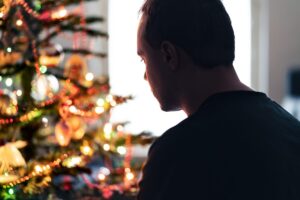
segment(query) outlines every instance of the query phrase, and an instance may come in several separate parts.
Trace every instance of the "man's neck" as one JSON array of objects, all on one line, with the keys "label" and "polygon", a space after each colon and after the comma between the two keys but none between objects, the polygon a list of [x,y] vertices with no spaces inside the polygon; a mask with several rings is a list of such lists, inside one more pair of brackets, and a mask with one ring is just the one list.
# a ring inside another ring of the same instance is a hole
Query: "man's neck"
[{"label": "man's neck", "polygon": [[182,96],[181,103],[182,108],[187,115],[189,116],[198,110],[198,109],[206,99],[212,95],[222,92],[233,91],[252,91],[252,89],[247,86],[240,81],[233,67],[222,67],[209,70],[205,70],[197,75],[191,77],[190,81],[187,81],[186,89]]}]

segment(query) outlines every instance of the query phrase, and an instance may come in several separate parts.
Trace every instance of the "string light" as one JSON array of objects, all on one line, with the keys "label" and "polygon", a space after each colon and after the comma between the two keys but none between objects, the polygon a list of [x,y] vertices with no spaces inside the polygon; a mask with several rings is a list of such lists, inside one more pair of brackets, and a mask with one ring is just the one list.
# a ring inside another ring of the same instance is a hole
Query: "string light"
[{"label": "string light", "polygon": [[0,12],[0,18],[3,18],[4,14],[3,12]]},{"label": "string light", "polygon": [[101,98],[99,98],[96,103],[98,106],[103,107],[105,103],[105,101]]},{"label": "string light", "polygon": [[93,150],[89,145],[89,143],[85,140],[84,139],[83,144],[80,148],[81,153],[84,155],[89,156],[93,155]]},{"label": "string light", "polygon": [[106,100],[109,102],[111,102],[113,100],[113,96],[110,94],[106,96]]},{"label": "string light", "polygon": [[126,148],[123,146],[118,146],[117,148],[117,152],[121,155],[125,155],[126,153]]},{"label": "string light", "polygon": [[23,93],[22,90],[20,90],[20,89],[16,91],[16,95],[20,97],[20,95],[21,97]]},{"label": "string light", "polygon": [[61,19],[66,17],[68,13],[66,9],[63,7],[60,8],[56,11],[51,14],[51,18],[54,19]]},{"label": "string light", "polygon": [[23,25],[23,21],[19,19],[16,21],[16,25],[18,26],[22,26]]},{"label": "string light", "polygon": [[10,87],[11,85],[12,87],[13,81],[11,78],[7,78],[5,82],[6,86]]},{"label": "string light", "polygon": [[128,172],[128,174],[127,172],[125,176],[128,181],[130,181],[134,179],[134,174],[132,172]]},{"label": "string light", "polygon": [[40,67],[40,72],[44,74],[45,73],[47,72],[47,66],[43,65]]},{"label": "string light", "polygon": [[39,18],[40,15],[28,6],[28,4],[23,0],[20,0],[16,1],[16,3],[17,5],[21,5],[27,13],[36,18]]},{"label": "string light", "polygon": [[55,168],[60,167],[61,162],[63,162],[63,161],[71,156],[71,155],[66,153],[61,156],[48,164],[44,165],[37,165],[33,168],[35,169],[27,175],[5,185],[3,185],[3,188],[10,188],[16,185],[24,182],[29,180],[30,179],[36,176],[40,176],[45,175],[50,173],[51,169]]},{"label": "string light", "polygon": [[48,123],[48,119],[45,117],[44,118],[43,116],[42,121],[47,127]]},{"label": "string light", "polygon": [[12,51],[12,48],[11,47],[7,47],[6,51],[9,53],[13,52]]},{"label": "string light", "polygon": [[82,158],[79,156],[73,156],[75,157],[71,157],[63,161],[63,166],[65,166],[69,168],[72,168],[78,166],[82,163]]},{"label": "string light", "polygon": [[117,129],[118,132],[122,132],[124,129],[125,128],[121,125],[119,125],[118,124]]},{"label": "string light", "polygon": [[106,178],[106,176],[104,174],[100,173],[98,174],[98,178],[100,181],[104,181]]},{"label": "string light", "polygon": [[9,194],[12,195],[14,194],[14,191],[11,187],[8,191]]},{"label": "string light", "polygon": [[41,166],[40,165],[36,165],[34,168],[34,171],[37,173],[41,173],[43,170]]},{"label": "string light", "polygon": [[70,112],[75,114],[77,112],[77,108],[73,105],[69,107],[69,110]]},{"label": "string light", "polygon": [[105,151],[109,151],[110,149],[110,145],[109,144],[105,144],[104,143],[103,148]]},{"label": "string light", "polygon": [[106,123],[104,126],[103,130],[104,132],[104,137],[108,140],[112,139],[111,138],[112,128],[112,124],[110,123]]},{"label": "string light", "polygon": [[94,75],[93,74],[89,72],[89,74],[88,72],[85,76],[85,79],[88,81],[92,81],[94,79]]},{"label": "string light", "polygon": [[101,114],[106,110],[102,107],[97,107],[96,106],[95,111],[97,114]]}]

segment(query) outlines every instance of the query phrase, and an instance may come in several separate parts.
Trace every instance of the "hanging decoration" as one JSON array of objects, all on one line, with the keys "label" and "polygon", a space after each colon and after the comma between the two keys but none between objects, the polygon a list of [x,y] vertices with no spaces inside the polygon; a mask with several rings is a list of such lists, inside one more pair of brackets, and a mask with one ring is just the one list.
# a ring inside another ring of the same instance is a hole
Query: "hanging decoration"
[{"label": "hanging decoration", "polygon": [[70,128],[72,132],[72,139],[76,140],[80,140],[84,135],[86,130],[86,123],[80,117],[76,116],[72,116],[66,120],[68,125]]},{"label": "hanging decoration", "polygon": [[86,82],[85,77],[85,76],[87,72],[87,64],[85,59],[81,56],[77,54],[74,54],[73,56],[72,54],[66,62],[64,70],[64,76],[68,77],[72,80],[75,80],[79,82],[80,84],[85,85]]},{"label": "hanging decoration", "polygon": [[45,100],[54,98],[55,94],[59,91],[59,83],[56,77],[52,75],[40,74],[42,75],[36,75],[33,80],[32,83],[32,88],[31,95],[35,100],[39,102],[41,101],[45,101]]},{"label": "hanging decoration", "polygon": [[12,51],[12,48],[8,47],[4,52],[4,50],[0,50],[0,70],[3,66],[10,65],[14,65],[20,61],[22,54],[18,52]]},{"label": "hanging decoration", "polygon": [[57,141],[60,146],[67,146],[70,142],[72,135],[72,131],[69,126],[64,120],[61,120],[56,124],[55,129],[55,133],[56,139]]},{"label": "hanging decoration", "polygon": [[26,142],[15,142],[17,143],[12,142],[11,143],[7,143],[4,145],[0,147],[0,175],[2,175],[10,171],[12,167],[17,167],[26,166],[26,163],[22,155],[18,149],[18,147],[21,148],[25,146],[26,146]]},{"label": "hanging decoration", "polygon": [[62,60],[64,56],[63,50],[62,46],[58,44],[53,44],[49,43],[47,44],[42,46],[38,48],[39,60],[39,64],[43,66],[51,67],[55,67],[59,65],[59,64]]},{"label": "hanging decoration", "polygon": [[4,90],[2,93],[0,90],[0,115],[11,117],[9,116],[16,116],[18,112],[18,103],[16,94],[7,90]]}]

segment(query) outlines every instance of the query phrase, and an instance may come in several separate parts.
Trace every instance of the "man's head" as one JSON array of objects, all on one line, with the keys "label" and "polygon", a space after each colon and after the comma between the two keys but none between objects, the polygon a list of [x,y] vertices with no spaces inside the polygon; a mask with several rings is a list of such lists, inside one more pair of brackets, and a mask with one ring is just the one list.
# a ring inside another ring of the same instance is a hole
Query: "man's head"
[{"label": "man's head", "polygon": [[[232,66],[234,58],[234,35],[230,19],[222,4],[219,0],[146,0],[141,10],[142,15],[138,33],[138,53],[142,58],[146,65],[146,76],[154,94],[160,104],[162,109],[166,111],[181,109],[179,92],[180,88],[179,84],[185,84],[182,78],[187,70],[180,70],[185,66],[189,66],[194,65],[198,68],[207,70],[216,68],[219,66]],[[184,78],[188,77],[188,72]]]},{"label": "man's head", "polygon": [[158,49],[163,41],[168,41],[181,48],[190,56],[197,66],[208,67],[208,68],[221,65],[231,65],[234,59],[234,33],[232,28],[230,19],[221,1],[219,0],[146,0],[141,10],[144,17],[147,16],[147,20],[144,35],[147,42],[154,48]]}]

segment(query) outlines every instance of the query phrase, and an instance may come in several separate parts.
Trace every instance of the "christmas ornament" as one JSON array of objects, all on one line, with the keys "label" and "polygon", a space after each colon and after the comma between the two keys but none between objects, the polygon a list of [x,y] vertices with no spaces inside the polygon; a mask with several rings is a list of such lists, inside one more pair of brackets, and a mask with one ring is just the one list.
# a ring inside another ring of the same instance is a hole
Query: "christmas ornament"
[{"label": "christmas ornament", "polygon": [[77,140],[79,140],[84,136],[86,128],[86,124],[84,122],[81,118],[76,116],[73,116],[67,119],[67,124],[71,130],[72,132],[72,139]]},{"label": "christmas ornament", "polygon": [[67,78],[68,77],[73,80],[77,80],[79,83],[84,85],[85,83],[85,75],[87,72],[87,65],[86,60],[81,56],[76,54],[71,56],[70,56],[65,65],[64,74]]},{"label": "christmas ornament", "polygon": [[[12,51],[9,47],[8,50],[9,51],[8,53],[6,49],[6,51],[0,50],[0,68],[6,65],[13,65],[19,62],[20,61],[22,56],[21,53]],[[11,51],[13,52],[10,52]]]},{"label": "christmas ornament", "polygon": [[1,94],[0,92],[0,115],[9,116],[13,116],[17,115],[18,111],[18,104],[16,94],[15,94],[11,92],[5,91]]},{"label": "christmas ornament", "polygon": [[20,34],[22,35],[15,36],[12,40],[12,42],[15,48],[18,52],[25,52],[28,48],[30,43],[29,38],[24,34]]},{"label": "christmas ornament", "polygon": [[5,145],[0,147],[0,174],[2,174],[9,171],[11,168],[12,167],[16,167],[25,166],[26,164],[26,163],[22,155],[16,146],[15,143],[6,143]]},{"label": "christmas ornament", "polygon": [[3,0],[1,4],[0,11],[1,14],[0,17],[1,18],[5,17],[11,6],[11,4],[12,0]]},{"label": "christmas ornament", "polygon": [[36,75],[33,80],[32,83],[32,87],[31,96],[37,101],[43,101],[49,99],[51,99],[59,90],[59,83],[56,77],[52,75],[48,75],[42,74],[40,75]]},{"label": "christmas ornament", "polygon": [[54,10],[51,14],[51,18],[55,20],[59,19],[60,20],[64,19],[66,16],[67,18],[68,12],[65,8],[64,6],[60,6],[58,9]]},{"label": "christmas ornament", "polygon": [[41,46],[38,51],[39,53],[39,61],[40,65],[43,65],[49,67],[56,67],[60,63],[64,56],[63,49],[61,45],[57,44],[46,44],[48,45]]},{"label": "christmas ornament", "polygon": [[55,134],[57,141],[58,142],[60,146],[67,146],[70,142],[72,135],[71,129],[70,128],[66,122],[67,121],[61,120],[56,124],[55,129]]},{"label": "christmas ornament", "polygon": [[4,184],[9,183],[15,181],[19,178],[19,176],[6,173],[7,174],[1,175],[0,176],[0,184]]}]

